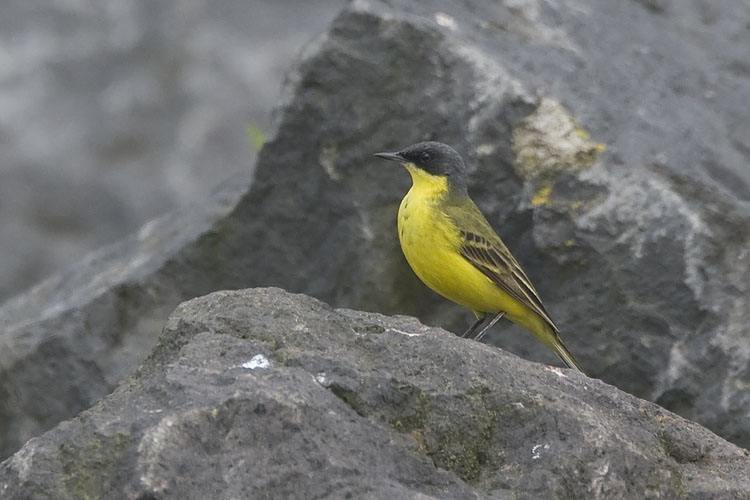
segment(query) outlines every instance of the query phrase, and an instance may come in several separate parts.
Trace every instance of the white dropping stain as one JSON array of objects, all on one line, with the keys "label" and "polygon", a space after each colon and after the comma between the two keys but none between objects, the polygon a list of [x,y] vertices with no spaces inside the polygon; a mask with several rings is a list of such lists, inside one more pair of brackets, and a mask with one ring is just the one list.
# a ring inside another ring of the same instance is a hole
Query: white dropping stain
[{"label": "white dropping stain", "polygon": [[497,150],[497,145],[489,143],[485,143],[476,146],[475,151],[478,156],[488,156],[492,154]]},{"label": "white dropping stain", "polygon": [[159,492],[165,492],[169,486],[169,481],[165,476],[163,469],[159,465],[162,452],[170,446],[174,441],[175,436],[172,429],[176,422],[175,418],[171,416],[166,416],[145,432],[138,445],[138,454],[145,460],[143,463],[148,464],[140,477],[140,482],[142,486],[151,490]]},{"label": "white dropping stain", "polygon": [[609,488],[606,486],[611,482],[605,478],[609,471],[610,465],[608,461],[598,465],[594,468],[595,476],[591,480],[591,486],[590,490],[595,494],[592,498],[606,498],[607,494],[606,493]]},{"label": "white dropping stain", "polygon": [[331,180],[339,182],[342,178],[336,167],[336,162],[339,156],[338,150],[336,145],[331,143],[323,145],[319,154],[319,163]]},{"label": "white dropping stain", "polygon": [[458,25],[453,17],[443,12],[437,12],[435,15],[435,20],[437,24],[441,26],[449,29],[455,32],[458,28]]},{"label": "white dropping stain", "polygon": [[533,446],[532,450],[532,460],[536,460],[540,458],[541,458],[541,456],[542,452],[547,451],[551,448],[549,444],[538,444]]},{"label": "white dropping stain", "polygon": [[417,333],[412,333],[393,328],[388,328],[387,331],[390,331],[401,334],[411,337],[417,336],[421,336],[423,334]]},{"label": "white dropping stain", "polygon": [[552,366],[547,366],[545,369],[557,375],[558,377],[563,378],[567,378],[567,375],[563,372],[561,368]]},{"label": "white dropping stain", "polygon": [[327,376],[328,375],[324,372],[318,372],[315,376],[316,381],[324,387],[329,387],[330,385],[330,381]]},{"label": "white dropping stain", "polygon": [[248,361],[242,364],[241,367],[243,368],[252,370],[257,369],[266,369],[270,367],[270,362],[265,356],[261,354],[257,354]]},{"label": "white dropping stain", "polygon": [[[375,238],[375,234],[370,223],[370,219],[365,210],[358,210],[361,219],[361,223],[359,228],[362,233],[363,237],[368,241],[373,241]],[[357,208],[360,209],[359,204],[357,204]]]}]

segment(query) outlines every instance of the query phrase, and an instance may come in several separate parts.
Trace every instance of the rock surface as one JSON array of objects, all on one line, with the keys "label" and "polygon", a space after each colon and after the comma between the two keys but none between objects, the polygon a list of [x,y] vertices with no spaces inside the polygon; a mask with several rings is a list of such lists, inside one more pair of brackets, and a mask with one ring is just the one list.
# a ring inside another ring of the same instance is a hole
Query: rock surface
[{"label": "rock surface", "polygon": [[738,499],[750,496],[749,454],[693,423],[603,383],[574,372],[528,362],[493,347],[461,339],[444,330],[422,326],[415,319],[333,309],[312,298],[275,289],[256,289],[233,292],[217,292],[182,304],[171,317],[154,352],[137,373],[91,409],[30,442],[0,466],[0,491],[7,500],[106,498],[111,499],[362,498],[635,499]]},{"label": "rock surface", "polygon": [[[749,36],[741,14],[749,8],[742,0],[718,4],[674,2],[659,10],[641,2],[577,0],[562,5],[524,1],[506,5],[479,1],[466,8],[450,2],[353,2],[337,19],[326,37],[310,46],[289,80],[276,131],[261,153],[252,185],[242,197],[242,181],[227,187],[215,209],[167,217],[119,247],[86,260],[82,265],[0,308],[0,393],[3,451],[7,456],[28,439],[94,402],[151,350],[165,316],[178,302],[213,290],[270,284],[316,296],[336,306],[418,316],[427,322],[461,331],[471,315],[433,295],[412,275],[398,249],[394,220],[400,198],[408,188],[408,176],[396,166],[380,162],[370,155],[431,137],[452,144],[465,156],[471,168],[470,192],[531,276],[570,348],[589,374],[694,419],[734,442],[749,447],[750,375],[748,267],[748,145],[750,86],[744,63]],[[510,327],[490,333],[490,341],[530,359],[555,362],[551,354],[518,328]],[[85,344],[61,346],[61,337]]]}]

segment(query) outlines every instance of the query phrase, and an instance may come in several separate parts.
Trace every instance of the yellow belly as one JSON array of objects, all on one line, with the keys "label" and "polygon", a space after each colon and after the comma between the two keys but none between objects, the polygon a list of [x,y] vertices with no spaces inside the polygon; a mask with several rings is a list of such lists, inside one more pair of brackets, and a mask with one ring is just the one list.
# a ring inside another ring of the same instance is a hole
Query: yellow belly
[{"label": "yellow belly", "polygon": [[415,273],[429,288],[448,299],[470,309],[480,316],[484,313],[494,313],[505,311],[511,320],[529,317],[529,310],[501,289],[459,253],[461,241],[459,230],[454,224],[438,207],[436,201],[411,190],[402,201],[398,216],[398,229],[401,246],[406,259]]}]

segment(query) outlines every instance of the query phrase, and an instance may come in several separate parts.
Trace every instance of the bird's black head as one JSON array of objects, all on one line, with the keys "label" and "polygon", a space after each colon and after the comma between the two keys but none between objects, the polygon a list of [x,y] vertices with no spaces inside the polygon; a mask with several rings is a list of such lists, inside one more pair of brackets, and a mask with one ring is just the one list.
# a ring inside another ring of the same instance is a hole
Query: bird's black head
[{"label": "bird's black head", "polygon": [[407,147],[397,153],[376,153],[375,156],[390,160],[397,161],[405,165],[411,165],[424,171],[431,175],[447,177],[450,184],[455,188],[466,190],[466,171],[464,163],[460,155],[451,147],[445,144],[437,142],[422,142]]}]

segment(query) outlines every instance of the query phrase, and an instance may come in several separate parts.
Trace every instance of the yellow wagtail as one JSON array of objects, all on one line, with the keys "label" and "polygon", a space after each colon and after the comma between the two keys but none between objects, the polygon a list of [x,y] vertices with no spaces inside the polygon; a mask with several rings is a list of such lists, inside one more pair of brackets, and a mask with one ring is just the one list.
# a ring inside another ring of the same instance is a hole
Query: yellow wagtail
[{"label": "yellow wagtail", "polygon": [[[403,253],[414,272],[428,287],[448,299],[473,311],[478,320],[462,335],[479,341],[502,316],[525,328],[555,352],[568,367],[583,371],[563,343],[558,330],[547,312],[529,279],[513,256],[468,195],[465,165],[459,154],[450,146],[436,142],[422,142],[393,153],[375,153],[379,158],[401,162],[411,175],[413,185],[401,202],[398,214],[398,233]],[[493,315],[487,325],[476,333],[489,314]]]}]

